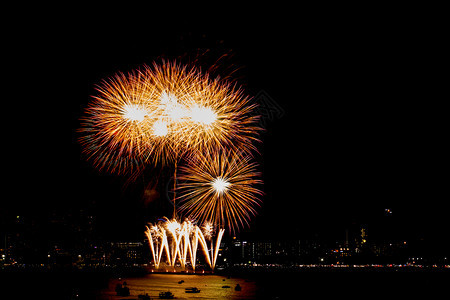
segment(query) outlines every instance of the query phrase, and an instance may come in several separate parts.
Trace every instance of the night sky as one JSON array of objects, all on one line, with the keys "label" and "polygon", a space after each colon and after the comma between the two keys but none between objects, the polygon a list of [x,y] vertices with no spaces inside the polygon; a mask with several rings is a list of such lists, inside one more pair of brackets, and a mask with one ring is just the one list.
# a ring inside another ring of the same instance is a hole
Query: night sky
[{"label": "night sky", "polygon": [[216,74],[231,75],[252,97],[264,90],[276,104],[281,115],[266,121],[258,156],[264,181],[263,205],[248,232],[262,235],[280,230],[286,235],[308,236],[316,232],[343,240],[345,228],[354,224],[368,224],[373,227],[383,223],[384,209],[392,208],[393,230],[408,238],[429,240],[434,245],[448,242],[448,148],[445,142],[448,135],[443,114],[443,83],[434,38],[420,22],[392,15],[382,17],[364,15],[358,18],[324,17],[274,19],[270,14],[255,11],[251,21],[243,14],[234,16],[233,26],[219,26],[222,22],[213,18],[194,26],[182,21],[179,26],[159,28],[151,22],[120,22],[111,17],[103,21],[94,13],[67,21],[64,17],[37,24],[32,22],[7,34],[3,59],[7,67],[3,113],[8,119],[4,121],[3,142],[5,171],[1,216],[5,218],[21,214],[44,219],[53,211],[61,212],[89,208],[96,216],[99,228],[109,233],[109,237],[134,238],[143,232],[145,223],[164,211],[165,198],[163,190],[155,202],[144,178],[130,184],[127,178],[100,173],[82,155],[78,140],[79,119],[95,91],[95,85],[119,71],[126,72],[161,59],[178,59],[185,62],[197,61],[204,70],[221,58]]}]

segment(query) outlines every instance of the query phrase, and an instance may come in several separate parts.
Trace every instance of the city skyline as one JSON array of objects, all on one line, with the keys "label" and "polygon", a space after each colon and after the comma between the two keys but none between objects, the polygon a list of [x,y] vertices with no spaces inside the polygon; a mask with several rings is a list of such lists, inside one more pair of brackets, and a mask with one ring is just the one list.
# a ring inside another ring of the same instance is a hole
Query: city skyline
[{"label": "city skyline", "polygon": [[[426,77],[427,63],[414,60],[420,49],[413,34],[403,34],[399,40],[397,32],[387,25],[378,29],[384,34],[380,37],[371,26],[360,29],[349,26],[342,35],[327,28],[316,28],[314,32],[298,32],[292,28],[282,33],[247,28],[229,31],[197,30],[167,30],[146,41],[138,40],[111,48],[109,43],[116,33],[106,32],[100,36],[92,32],[75,32],[60,38],[55,30],[43,34],[42,49],[17,57],[11,76],[19,77],[19,71],[28,68],[35,79],[26,86],[24,119],[30,123],[31,133],[25,140],[22,135],[11,135],[12,157],[15,163],[6,182],[17,200],[2,203],[1,218],[5,219],[23,215],[44,220],[48,211],[54,208],[65,211],[92,206],[96,207],[96,218],[103,228],[112,228],[121,236],[142,234],[146,223],[169,211],[168,188],[139,181],[130,183],[126,178],[98,173],[82,158],[77,132],[80,117],[98,83],[118,71],[125,72],[162,57],[198,60],[203,68],[208,68],[220,58],[216,74],[230,75],[254,97],[263,92],[279,113],[265,119],[259,161],[264,181],[264,203],[249,227],[243,233],[258,233],[286,228],[285,235],[320,232],[332,237],[345,235],[345,228],[353,223],[368,223],[382,215],[385,209],[391,209],[398,227],[414,239],[430,239],[430,245],[448,245],[444,238],[448,224],[448,214],[445,209],[446,190],[444,132],[436,107],[431,105],[433,78]],[[11,89],[20,91],[23,87],[16,82]],[[162,199],[162,204],[155,204],[155,198]],[[299,38],[303,46],[294,46]],[[128,233],[141,227],[141,232]]]},{"label": "city skyline", "polygon": [[[411,235],[408,231],[404,231],[399,223],[395,221],[395,215],[392,209],[385,209],[379,219],[374,222],[358,223],[354,222],[346,226],[320,231],[288,232],[288,234],[260,234],[257,230],[252,232],[243,232],[236,236],[223,236],[216,265],[219,270],[231,268],[267,268],[272,265],[276,268],[298,268],[304,266],[319,266],[330,267],[342,265],[357,265],[361,267],[386,266],[408,267],[423,266],[448,266],[448,249],[443,236],[439,241],[433,241],[424,236]],[[139,229],[136,225],[134,234],[119,234],[101,229],[95,209],[82,209],[69,212],[52,210],[45,219],[38,219],[28,216],[18,216],[2,220],[2,239],[0,243],[1,268],[17,267],[21,269],[25,266],[45,268],[113,268],[124,267],[147,268],[162,271],[175,268],[185,271],[191,271],[189,260],[186,268],[177,264],[167,265],[163,262],[159,268],[154,266],[147,238],[136,233]],[[199,270],[208,270],[207,261],[198,253],[197,258]]]}]

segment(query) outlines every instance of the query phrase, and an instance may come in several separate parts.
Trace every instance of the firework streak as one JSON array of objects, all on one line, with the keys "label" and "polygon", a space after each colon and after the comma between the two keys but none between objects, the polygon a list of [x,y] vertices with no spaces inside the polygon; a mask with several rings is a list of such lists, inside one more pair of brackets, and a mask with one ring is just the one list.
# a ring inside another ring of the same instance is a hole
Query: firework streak
[{"label": "firework streak", "polygon": [[[183,269],[186,269],[188,258],[193,271],[195,271],[196,265],[196,255],[199,244],[203,251],[206,261],[212,270],[214,270],[221,241],[225,230],[220,228],[216,238],[215,246],[212,237],[213,226],[206,225],[203,232],[197,225],[193,225],[191,221],[184,221],[181,225],[178,221],[165,219],[164,223],[151,224],[147,226],[146,235],[148,239],[155,267],[159,269],[164,256],[168,265],[174,267],[177,261],[178,261]],[[211,240],[211,246],[208,248],[207,240]]]}]

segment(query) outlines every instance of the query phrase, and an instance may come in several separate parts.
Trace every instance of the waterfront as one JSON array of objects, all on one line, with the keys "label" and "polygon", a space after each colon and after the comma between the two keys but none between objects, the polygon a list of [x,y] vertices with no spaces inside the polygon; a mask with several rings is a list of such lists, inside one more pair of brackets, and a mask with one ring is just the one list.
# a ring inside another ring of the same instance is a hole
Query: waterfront
[{"label": "waterfront", "polygon": [[[377,296],[389,299],[418,295],[436,296],[443,292],[447,283],[449,272],[417,271],[404,271],[398,270],[331,271],[329,270],[294,272],[296,273],[264,273],[242,274],[234,276],[171,274],[150,274],[145,276],[116,279],[111,279],[107,288],[100,291],[98,299],[124,299],[115,295],[114,289],[117,283],[126,281],[130,291],[130,299],[136,299],[139,294],[147,293],[153,298],[158,296],[161,291],[171,291],[177,299],[298,299],[304,297],[333,297],[333,299],[359,299],[370,296]],[[202,291],[197,294],[185,294],[185,287],[196,287]],[[241,291],[233,290],[237,283],[242,287]],[[230,286],[230,288],[222,288],[222,286]],[[181,279],[185,281],[180,284]]]},{"label": "waterfront", "polygon": [[[10,295],[19,299],[31,299],[35,297],[43,297],[50,299],[138,299],[138,295],[147,293],[154,299],[161,292],[169,290],[179,299],[298,299],[316,297],[331,297],[335,299],[363,299],[367,297],[381,297],[385,299],[401,299],[406,297],[420,295],[425,296],[429,299],[434,299],[446,291],[450,277],[449,269],[444,269],[378,268],[347,268],[339,269],[333,268],[310,268],[292,272],[259,271],[255,272],[235,272],[231,274],[215,275],[167,274],[146,274],[107,272],[70,271],[65,272],[55,271],[16,271],[0,272],[0,285],[2,289],[3,295]],[[130,292],[130,297],[120,297],[116,296],[115,288],[117,283],[126,282]],[[187,294],[184,289],[189,287],[196,287],[201,290],[199,294]],[[234,287],[239,283],[242,291],[235,291]],[[231,288],[222,288],[225,284]],[[181,280],[185,281],[179,284]]]},{"label": "waterfront", "polygon": [[[114,279],[110,280],[108,288],[100,291],[98,299],[123,299],[124,297],[116,296],[115,288],[117,284],[122,284],[125,282],[130,291],[130,298],[136,299],[138,295],[147,293],[152,298],[158,298],[159,293],[169,291],[173,293],[177,299],[257,299],[257,287],[255,281],[247,280],[243,278],[229,278],[224,276],[214,275],[198,275],[176,274],[150,274],[142,277]],[[201,293],[185,293],[185,288],[195,287],[199,289]],[[236,291],[234,287],[238,284],[242,287],[242,291]]]}]

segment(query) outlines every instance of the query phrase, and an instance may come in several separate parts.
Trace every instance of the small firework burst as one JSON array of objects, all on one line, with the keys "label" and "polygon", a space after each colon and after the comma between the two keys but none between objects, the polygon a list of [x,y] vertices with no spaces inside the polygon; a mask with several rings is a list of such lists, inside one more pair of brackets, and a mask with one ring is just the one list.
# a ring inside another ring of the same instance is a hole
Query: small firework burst
[{"label": "small firework burst", "polygon": [[205,157],[197,155],[190,158],[187,165],[180,167],[180,178],[181,184],[179,185],[181,206],[180,211],[191,218],[207,224],[214,224],[220,228],[227,227],[233,232],[237,231],[240,227],[247,225],[251,217],[256,214],[256,208],[260,203],[258,197],[263,193],[256,187],[263,182],[258,178],[259,174],[256,170],[257,166],[255,162],[251,162],[251,157],[247,155],[234,152],[229,155],[224,152],[219,153],[210,153]]}]

